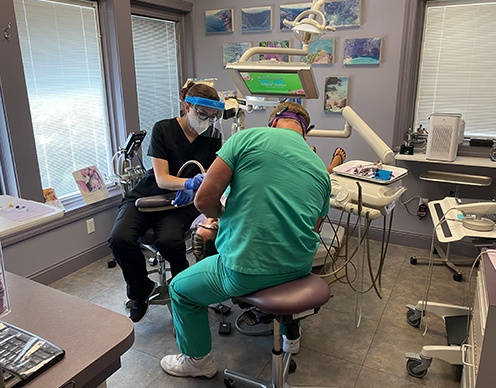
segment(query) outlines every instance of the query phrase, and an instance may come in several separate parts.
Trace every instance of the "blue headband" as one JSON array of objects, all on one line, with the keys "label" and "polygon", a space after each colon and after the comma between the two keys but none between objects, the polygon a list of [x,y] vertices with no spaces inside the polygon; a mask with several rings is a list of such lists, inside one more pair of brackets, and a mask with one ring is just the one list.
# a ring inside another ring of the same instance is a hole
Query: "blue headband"
[{"label": "blue headband", "polygon": [[223,111],[225,106],[224,102],[205,98],[201,97],[196,97],[186,96],[184,100],[189,103],[195,105],[199,105],[210,108],[217,109]]}]

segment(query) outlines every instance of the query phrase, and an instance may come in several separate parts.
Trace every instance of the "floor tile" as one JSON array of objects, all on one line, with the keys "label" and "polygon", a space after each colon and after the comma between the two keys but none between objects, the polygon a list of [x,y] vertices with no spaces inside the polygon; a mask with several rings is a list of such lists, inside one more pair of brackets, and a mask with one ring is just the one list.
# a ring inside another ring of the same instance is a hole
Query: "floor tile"
[{"label": "floor tile", "polygon": [[[288,377],[289,384],[357,388],[393,387],[398,388],[431,387],[449,388],[459,386],[460,368],[435,358],[424,378],[418,379],[409,375],[406,369],[405,352],[419,352],[424,345],[445,345],[445,330],[442,318],[429,313],[421,328],[414,327],[406,320],[407,304],[414,305],[426,296],[430,302],[461,304],[472,303],[474,280],[469,290],[469,267],[460,267],[465,274],[461,282],[454,281],[452,271],[444,265],[411,264],[410,257],[429,257],[429,250],[390,244],[387,248],[387,254],[381,263],[381,243],[370,240],[370,264],[373,276],[365,266],[363,289],[370,288],[377,269],[381,266],[380,299],[374,289],[360,295],[358,307],[355,289],[360,287],[356,277],[358,260],[362,258],[368,266],[369,258],[359,250],[348,267],[351,286],[342,278],[338,280],[334,275],[327,277],[333,296],[317,313],[304,319],[302,325],[301,351],[294,357],[298,369]],[[122,356],[122,367],[106,381],[109,388],[202,387],[224,387],[223,369],[228,369],[270,380],[273,339],[271,335],[243,335],[236,327],[237,323],[245,329],[267,331],[267,326],[246,327],[241,318],[242,310],[227,300],[225,304],[233,307],[224,320],[231,323],[232,333],[224,337],[217,333],[221,316],[209,309],[212,340],[212,353],[219,371],[213,379],[178,378],[167,375],[160,367],[160,359],[165,355],[178,353],[170,310],[166,305],[150,305],[146,316],[135,327],[135,341],[131,349]],[[51,284],[55,288],[116,312],[128,316],[125,285],[119,268],[107,268],[107,257],[89,265]],[[350,251],[352,246],[355,240],[350,240]],[[426,321],[427,331],[422,333]],[[342,256],[337,262],[345,262]]]}]

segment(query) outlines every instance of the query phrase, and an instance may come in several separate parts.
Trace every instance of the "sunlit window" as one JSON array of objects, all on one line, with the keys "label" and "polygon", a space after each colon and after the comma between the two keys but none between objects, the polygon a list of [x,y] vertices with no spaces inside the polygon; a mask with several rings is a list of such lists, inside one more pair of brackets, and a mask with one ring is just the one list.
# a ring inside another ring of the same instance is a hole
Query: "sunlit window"
[{"label": "sunlit window", "polygon": [[73,171],[89,166],[96,165],[103,175],[108,172],[111,155],[106,95],[105,91],[97,8],[97,2],[81,1],[15,0],[15,9],[25,76],[36,145],[39,170],[43,187],[53,187],[60,199],[79,192],[72,175]]}]

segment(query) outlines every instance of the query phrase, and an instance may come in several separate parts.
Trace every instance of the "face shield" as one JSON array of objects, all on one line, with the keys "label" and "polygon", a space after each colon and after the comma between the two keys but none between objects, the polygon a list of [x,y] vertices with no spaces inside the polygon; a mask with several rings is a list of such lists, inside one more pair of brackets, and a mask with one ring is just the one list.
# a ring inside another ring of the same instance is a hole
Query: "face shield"
[{"label": "face shield", "polygon": [[221,138],[222,133],[221,120],[224,109],[224,102],[200,97],[185,96],[185,101],[191,105],[192,109],[192,116],[189,116],[190,124],[199,135],[217,138]]}]

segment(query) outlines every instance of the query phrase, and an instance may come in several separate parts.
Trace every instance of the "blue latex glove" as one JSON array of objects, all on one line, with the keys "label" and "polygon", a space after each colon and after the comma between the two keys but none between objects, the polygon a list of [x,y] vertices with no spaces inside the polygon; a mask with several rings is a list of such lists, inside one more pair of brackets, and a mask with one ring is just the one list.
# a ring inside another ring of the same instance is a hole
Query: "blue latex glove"
[{"label": "blue latex glove", "polygon": [[203,181],[204,179],[204,175],[202,174],[198,174],[192,178],[188,178],[185,182],[184,184],[184,188],[190,190],[198,190],[198,189]]},{"label": "blue latex glove", "polygon": [[193,190],[188,189],[186,190],[179,190],[176,195],[173,204],[175,206],[181,206],[185,205],[189,203],[193,200],[193,194],[194,196]]}]

